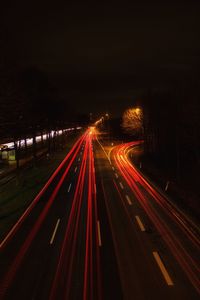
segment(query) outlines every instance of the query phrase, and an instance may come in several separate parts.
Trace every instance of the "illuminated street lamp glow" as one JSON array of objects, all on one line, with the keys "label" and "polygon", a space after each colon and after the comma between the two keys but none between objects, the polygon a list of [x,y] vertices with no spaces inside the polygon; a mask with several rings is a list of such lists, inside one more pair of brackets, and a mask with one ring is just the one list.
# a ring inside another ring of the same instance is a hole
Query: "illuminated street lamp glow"
[{"label": "illuminated street lamp glow", "polygon": [[138,115],[141,111],[140,108],[136,108],[135,111]]},{"label": "illuminated street lamp glow", "polygon": [[[59,135],[63,135],[61,134],[68,131],[72,131],[76,129],[79,130],[83,127],[77,127],[75,128],[69,128],[57,131],[53,130],[50,133],[51,137],[53,137],[55,132],[56,133]],[[5,143],[1,145],[0,146],[0,150],[2,150],[6,148],[13,149],[14,147],[14,142],[7,142],[9,143]],[[47,134],[43,134],[42,136],[40,135],[35,137],[36,143],[42,142],[41,141],[43,137],[43,140],[47,140]],[[23,148],[25,147],[25,139],[21,139],[23,140],[18,140],[16,141],[18,148],[19,146],[20,145],[22,149]],[[27,146],[31,146],[33,143],[33,138],[27,138],[26,141]]]}]

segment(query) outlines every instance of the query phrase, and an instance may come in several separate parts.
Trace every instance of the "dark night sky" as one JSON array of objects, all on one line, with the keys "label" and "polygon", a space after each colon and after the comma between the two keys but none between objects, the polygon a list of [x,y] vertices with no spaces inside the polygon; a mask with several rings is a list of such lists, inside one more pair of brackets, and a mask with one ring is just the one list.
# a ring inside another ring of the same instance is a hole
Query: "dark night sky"
[{"label": "dark night sky", "polygon": [[108,4],[87,3],[83,0],[80,5],[75,1],[56,1],[52,3],[45,1],[33,1],[17,1],[11,5],[9,1],[5,1],[1,10],[1,19],[3,31],[7,34],[7,42],[11,52],[21,66],[34,65],[48,73],[50,77],[59,87],[67,98],[77,103],[81,110],[88,111],[88,106],[91,111],[106,110],[114,111],[113,107],[117,107],[115,111],[132,104],[133,99],[144,89],[151,86],[160,85],[170,81],[197,74],[200,64],[200,1],[194,2],[180,3],[162,1],[156,2],[149,1],[145,2],[140,1],[125,5],[123,1],[117,6],[116,1]]}]

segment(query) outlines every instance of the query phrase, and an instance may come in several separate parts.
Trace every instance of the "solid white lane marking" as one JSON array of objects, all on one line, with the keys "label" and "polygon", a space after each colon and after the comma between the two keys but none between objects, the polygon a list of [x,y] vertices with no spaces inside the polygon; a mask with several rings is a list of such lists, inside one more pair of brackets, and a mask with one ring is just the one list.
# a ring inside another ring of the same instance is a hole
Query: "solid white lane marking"
[{"label": "solid white lane marking", "polygon": [[127,195],[126,194],[126,198],[129,205],[133,205],[132,204],[130,197]]},{"label": "solid white lane marking", "polygon": [[54,240],[56,234],[60,221],[60,219],[58,219],[53,232],[50,242],[50,244],[52,244]]},{"label": "solid white lane marking", "polygon": [[124,189],[124,187],[122,183],[121,182],[119,183],[121,188]]},{"label": "solid white lane marking", "polygon": [[76,173],[77,169],[77,167],[76,165],[74,172]]},{"label": "solid white lane marking", "polygon": [[169,272],[168,274],[167,270],[164,265],[159,255],[155,250],[153,253],[153,255],[160,269],[165,280],[168,286],[169,284],[170,286],[174,285],[172,279],[170,277]]},{"label": "solid white lane marking", "polygon": [[145,231],[145,228],[139,216],[135,216],[136,219],[139,226],[141,230],[141,231]]},{"label": "solid white lane marking", "polygon": [[68,194],[70,192],[71,186],[72,185],[71,182],[68,188]]},{"label": "solid white lane marking", "polygon": [[100,222],[98,220],[97,223],[98,235],[99,247],[103,246],[102,245],[101,236],[100,226]]},{"label": "solid white lane marking", "polygon": [[118,178],[118,174],[116,173],[115,172],[115,177]]},{"label": "solid white lane marking", "polygon": [[111,166],[111,162],[110,158],[106,152],[104,148],[100,142],[98,138],[96,138],[97,142],[98,142],[102,149],[109,161],[109,162]]}]

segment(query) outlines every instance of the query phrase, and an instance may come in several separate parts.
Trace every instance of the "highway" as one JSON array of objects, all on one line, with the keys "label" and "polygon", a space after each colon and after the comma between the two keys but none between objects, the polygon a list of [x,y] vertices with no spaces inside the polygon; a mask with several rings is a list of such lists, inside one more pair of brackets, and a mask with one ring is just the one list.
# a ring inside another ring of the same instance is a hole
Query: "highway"
[{"label": "highway", "polygon": [[200,287],[199,274],[199,232],[195,225],[175,207],[154,187],[141,174],[129,161],[129,150],[139,142],[123,144],[115,147],[109,153],[104,146],[104,141],[99,138],[94,128],[89,128],[77,141],[61,164],[52,175],[46,184],[5,238],[1,243],[0,270],[1,281],[0,290],[0,299],[126,299],[199,299]]}]

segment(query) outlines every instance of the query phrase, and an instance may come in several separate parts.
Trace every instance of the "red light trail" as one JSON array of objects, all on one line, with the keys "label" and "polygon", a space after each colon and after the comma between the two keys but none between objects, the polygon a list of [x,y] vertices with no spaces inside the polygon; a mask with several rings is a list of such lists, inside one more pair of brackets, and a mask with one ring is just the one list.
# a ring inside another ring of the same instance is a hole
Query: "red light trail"
[{"label": "red light trail", "polygon": [[132,142],[118,146],[113,149],[114,160],[124,179],[127,183],[136,198],[139,202],[158,231],[170,249],[172,253],[184,271],[195,288],[200,293],[199,265],[190,254],[177,235],[176,236],[170,227],[170,223],[166,223],[163,218],[161,218],[154,207],[155,203],[162,209],[162,213],[168,217],[171,222],[175,222],[181,233],[185,235],[185,237],[191,241],[194,249],[198,252],[200,247],[200,242],[197,235],[188,223],[188,220],[179,212],[175,208],[169,201],[152,186],[130,162],[128,156],[128,152],[131,147],[139,145],[142,142],[138,141],[139,142]]},{"label": "red light trail", "polygon": [[[30,205],[25,211],[13,227],[7,235],[3,240],[0,245],[0,249],[2,249],[9,241],[16,232],[20,227],[24,221],[28,216],[40,199],[44,194],[53,181],[67,162],[74,152],[76,149],[76,153],[78,152],[84,139],[84,136],[81,137],[81,138],[77,140],[77,141],[65,158],[51,176],[47,182],[35,198],[31,203]],[[68,173],[64,174],[67,175],[67,174]]]},{"label": "red light trail", "polygon": [[[199,272],[198,255],[193,255],[199,251],[200,245],[197,233],[188,219],[131,164],[128,155],[131,148],[140,144],[141,141],[124,144],[112,148],[108,156],[102,144],[97,140],[95,129],[90,127],[78,140],[48,181],[5,238],[1,244],[2,255],[3,279],[0,288],[0,299],[11,299],[16,291],[18,295],[29,295],[30,291],[46,299],[66,299],[101,300],[110,293],[121,294],[121,287],[116,287],[115,279],[118,285],[122,284],[123,292],[131,295],[135,293],[132,280],[139,265],[133,261],[141,259],[141,265],[146,271],[148,258],[145,247],[138,237],[138,223],[136,229],[134,220],[144,221],[145,232],[148,233],[148,221],[145,225],[145,218],[139,218],[138,214],[132,215],[135,208],[142,207],[148,218],[169,248],[175,259],[170,256],[170,262],[180,271],[177,261],[195,288],[199,293]],[[165,266],[151,241],[149,245],[153,250],[153,254],[162,270]],[[139,246],[135,252],[137,257],[133,257],[130,245],[134,246],[137,241]],[[108,272],[107,263],[112,257],[113,263],[111,273]],[[169,276],[167,268],[164,272],[172,282],[168,285],[174,285],[175,280]],[[26,286],[18,282],[27,275]],[[154,265],[148,264],[149,272],[154,272]],[[110,287],[110,281],[117,274],[111,286],[112,291],[106,292]],[[95,141],[94,149],[97,160],[94,162],[93,141]],[[43,273],[47,275],[43,283],[42,279]],[[141,276],[141,286],[146,285]],[[97,186],[103,192],[97,194]],[[97,167],[97,174],[95,174],[95,162]],[[127,265],[131,262],[127,273]],[[186,276],[181,273],[181,278]],[[43,257],[47,258],[43,263]],[[140,274],[140,268],[136,277]],[[109,159],[111,154],[113,159]]]},{"label": "red light trail", "polygon": [[[80,239],[80,234],[81,222],[85,222],[85,231],[83,239],[83,243],[85,243],[84,265],[83,284],[83,299],[94,299],[94,292],[97,300],[101,298],[100,263],[97,226],[98,219],[96,199],[96,187],[95,176],[94,159],[92,147],[92,140],[94,135],[93,131],[88,129],[84,135],[79,139],[63,161],[53,174],[40,192],[22,216],[8,235],[1,244],[2,248],[7,246],[9,242],[17,233],[40,199],[57,177],[61,175],[43,209],[16,254],[5,275],[0,288],[0,294],[2,299],[6,294],[14,279],[28,251],[35,239],[42,225],[47,217],[52,205],[75,161],[81,148],[85,144],[82,159],[80,163],[80,170],[77,177],[76,184],[66,228],[64,238],[62,242],[52,286],[50,294],[50,299],[58,299],[62,292],[62,299],[69,299],[72,282],[73,272],[73,267],[76,257],[78,240]],[[94,278],[96,281],[96,289],[94,289]],[[85,193],[87,193],[87,198],[84,198]]]}]

